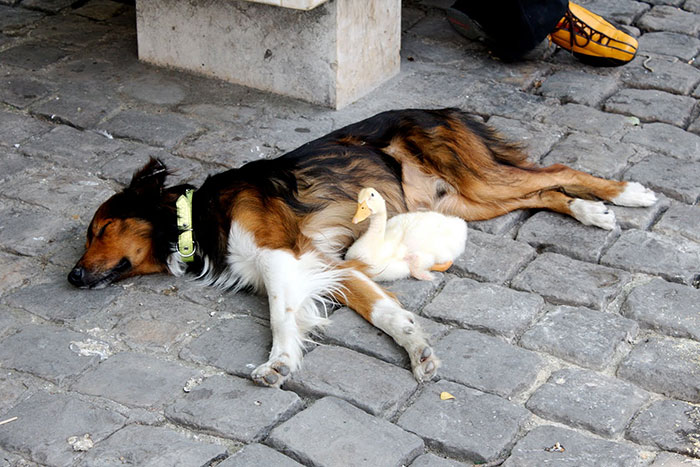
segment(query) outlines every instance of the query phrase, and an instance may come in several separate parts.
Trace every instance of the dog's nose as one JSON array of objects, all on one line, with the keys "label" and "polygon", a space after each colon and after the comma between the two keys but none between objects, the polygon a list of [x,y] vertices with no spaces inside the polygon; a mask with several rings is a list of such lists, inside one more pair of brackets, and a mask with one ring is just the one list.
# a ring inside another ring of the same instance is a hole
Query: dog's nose
[{"label": "dog's nose", "polygon": [[80,286],[84,285],[84,280],[83,282],[85,270],[82,266],[77,266],[71,270],[68,276],[68,280],[72,285],[80,287]]}]

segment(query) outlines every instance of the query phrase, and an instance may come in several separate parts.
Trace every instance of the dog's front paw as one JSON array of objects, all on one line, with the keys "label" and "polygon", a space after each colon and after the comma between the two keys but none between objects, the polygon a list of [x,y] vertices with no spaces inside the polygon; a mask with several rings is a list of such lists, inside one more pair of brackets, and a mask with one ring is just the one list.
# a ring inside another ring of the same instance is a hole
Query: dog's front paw
[{"label": "dog's front paw", "polygon": [[259,366],[251,373],[251,377],[256,384],[263,386],[279,388],[286,380],[289,376],[291,371],[289,365],[279,360],[269,361]]},{"label": "dog's front paw", "polygon": [[415,379],[419,382],[430,381],[435,376],[440,365],[440,361],[436,356],[433,350],[430,346],[426,346],[421,349],[420,348],[409,354],[411,360],[412,368]]}]

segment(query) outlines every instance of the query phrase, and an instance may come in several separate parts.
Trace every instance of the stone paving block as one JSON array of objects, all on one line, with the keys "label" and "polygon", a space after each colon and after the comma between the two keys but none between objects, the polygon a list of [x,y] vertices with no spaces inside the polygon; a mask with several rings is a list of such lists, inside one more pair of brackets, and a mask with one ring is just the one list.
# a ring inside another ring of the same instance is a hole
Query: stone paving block
[{"label": "stone paving block", "polygon": [[526,210],[517,210],[489,220],[481,221],[470,221],[468,224],[469,228],[495,235],[508,236],[508,232],[512,230],[515,226],[519,224],[531,214]]},{"label": "stone paving block", "polygon": [[700,453],[698,449],[698,433],[700,429],[700,410],[698,406],[675,400],[661,400],[653,403],[638,414],[629,427],[626,437],[635,442],[642,444],[655,446],[662,450],[674,452],[695,457],[700,457]]},{"label": "stone paving block", "polygon": [[131,138],[145,143],[163,147],[172,147],[184,139],[202,131],[202,127],[195,122],[178,114],[170,113],[152,114],[133,109],[124,110],[100,125],[100,127],[116,137]]},{"label": "stone paving block", "polygon": [[88,336],[65,329],[46,325],[30,325],[22,327],[17,333],[3,339],[0,348],[0,363],[2,367],[26,372],[46,379],[60,385],[78,376],[97,364],[98,358],[94,356],[81,356],[71,349],[73,342],[84,341]]},{"label": "stone paving block", "polygon": [[[484,393],[448,381],[440,381],[434,384],[426,385],[417,400],[402,414],[397,423],[401,427],[422,437],[430,447],[436,448],[450,456],[481,463],[500,458],[513,443],[519,431],[531,416],[524,408],[493,395]],[[456,399],[441,400],[440,395],[443,391],[453,395]]]},{"label": "stone paving block", "polygon": [[671,204],[671,200],[664,195],[656,192],[657,202],[652,206],[645,208],[609,205],[615,214],[617,222],[621,229],[626,230],[633,229],[644,230],[648,230],[659,217],[661,213],[668,209]]},{"label": "stone paving block", "polygon": [[0,101],[11,106],[22,109],[26,107],[38,99],[42,98],[47,95],[50,91],[49,85],[43,82],[24,75],[12,75],[2,78],[2,86],[0,86]]},{"label": "stone paving block", "polygon": [[[343,346],[404,368],[410,368],[410,361],[405,350],[395,343],[391,337],[369,323],[354,311],[344,306],[332,314],[330,324],[322,332],[323,341]],[[432,344],[448,331],[448,327],[417,315],[416,320]]]},{"label": "stone paving block", "polygon": [[700,460],[696,459],[693,459],[683,456],[666,452],[660,452],[656,457],[650,467],[700,467]]},{"label": "stone paving block", "polygon": [[[445,274],[439,273],[433,273],[436,278],[431,281],[422,281],[411,278],[387,282],[379,282],[380,285],[396,295],[403,307],[408,310],[415,312],[419,312],[435,293],[443,284],[445,280]],[[449,271],[454,270],[451,267]]]},{"label": "stone paving block", "polygon": [[257,386],[251,381],[221,375],[208,378],[189,392],[182,395],[174,402],[166,407],[165,413],[167,417],[177,423],[219,436],[247,443],[259,441],[265,437],[271,428],[303,408],[302,400],[292,392],[270,389]]},{"label": "stone paving block", "polygon": [[247,378],[255,368],[267,361],[271,344],[271,333],[269,329],[250,318],[234,318],[232,319],[223,319],[211,324],[207,330],[197,337],[184,349],[180,353],[180,358],[221,368],[231,374]]},{"label": "stone paving block", "polygon": [[84,466],[110,466],[119,465],[127,462],[133,465],[193,465],[210,465],[215,460],[225,458],[227,451],[225,446],[201,442],[166,427],[130,425],[115,433],[106,440],[95,445],[80,461],[77,465]]},{"label": "stone paving block", "polygon": [[[76,226],[80,224],[74,216],[59,212],[49,212],[47,209],[13,201],[7,199],[0,208],[0,216],[3,220],[3,234],[0,238],[0,245],[8,252],[24,256],[50,256],[51,252],[57,248],[62,248],[67,251],[75,246],[60,243],[61,240],[65,240]],[[76,261],[80,256],[76,249],[74,257]],[[84,238],[82,238],[80,248],[84,246]],[[9,177],[8,180],[16,180],[16,177]],[[85,231],[82,227],[83,237]]]},{"label": "stone paving block", "polygon": [[604,105],[605,111],[638,117],[642,122],[660,122],[682,127],[686,126],[690,119],[691,113],[695,105],[695,100],[687,96],[680,96],[657,90],[623,89],[607,99]]},{"label": "stone paving block", "polygon": [[29,282],[42,272],[36,262],[26,257],[9,254],[0,253],[0,296],[6,296],[9,292],[18,287],[28,285]]},{"label": "stone paving block", "polygon": [[3,369],[0,373],[0,387],[3,389],[0,392],[0,414],[5,413],[13,406],[21,400],[27,399],[30,395],[36,392],[40,387],[46,385],[45,381],[25,374],[7,369]]},{"label": "stone paving block", "polygon": [[621,289],[630,279],[629,273],[621,270],[580,261],[554,253],[544,253],[540,255],[512,280],[512,286],[517,289],[540,294],[547,300],[557,304],[579,305],[601,310],[618,294]]},{"label": "stone paving block", "polygon": [[[18,173],[27,168],[29,164],[29,160],[20,154],[20,153],[14,146],[9,148],[0,148],[0,154],[3,154],[0,158],[0,183],[2,183],[13,178]],[[5,207],[10,202],[4,203]]]},{"label": "stone paving block", "polygon": [[685,34],[695,37],[700,33],[700,16],[668,5],[656,5],[651,10],[646,13],[637,21],[637,25],[645,30],[652,31],[664,31]]},{"label": "stone paving block", "polygon": [[[648,465],[648,455],[639,449],[627,444],[609,441],[584,435],[569,429],[552,426],[541,426],[533,429],[520,439],[513,449],[509,458],[503,463],[503,467],[540,467],[544,466],[577,467],[624,466],[628,467]],[[565,450],[560,452],[552,449],[557,443]]]},{"label": "stone paving block", "polygon": [[27,465],[28,461],[19,456],[10,453],[0,448],[0,462],[2,462],[3,467],[14,467],[18,466]]},{"label": "stone paving block", "polygon": [[122,415],[99,406],[95,403],[83,399],[73,394],[54,394],[38,392],[0,416],[2,420],[15,416],[19,418],[6,429],[0,430],[0,446],[8,450],[21,453],[37,463],[47,465],[72,465],[83,453],[74,450],[67,440],[71,437],[89,434],[92,441],[96,443],[108,437],[126,423],[126,418]]},{"label": "stone paving block", "polygon": [[74,10],[75,14],[99,21],[105,21],[124,12],[127,7],[122,3],[109,0],[95,0]]},{"label": "stone paving block", "polygon": [[677,234],[695,242],[700,243],[700,209],[696,206],[690,206],[678,203],[672,203],[669,209],[663,215],[654,227],[653,230],[662,234],[670,235]]},{"label": "stone paving block", "polygon": [[176,297],[135,290],[129,290],[103,311],[107,321],[111,319],[119,319],[112,331],[132,349],[156,351],[167,351],[188,336],[194,328],[201,324],[214,322],[209,315],[210,310],[206,308]]},{"label": "stone paving block", "polygon": [[[627,117],[621,115],[608,113],[580,104],[570,103],[568,104],[554,108],[551,114],[545,116],[544,121],[550,124],[564,126],[576,131],[599,136],[608,137],[621,133],[633,125]],[[587,153],[589,151],[584,147],[577,149],[576,153],[583,152]]]},{"label": "stone paving block", "polygon": [[568,361],[573,362],[585,367],[596,369],[601,369],[609,364],[617,349],[622,343],[630,341],[635,338],[638,332],[638,326],[636,322],[611,313],[596,311],[585,308],[576,308],[565,306],[560,306],[549,312],[538,322],[523,334],[519,344],[529,349],[546,352]]},{"label": "stone paving block", "polygon": [[112,356],[105,360],[93,370],[84,374],[71,388],[75,391],[107,398],[129,406],[152,408],[161,407],[182,393],[182,389],[189,378],[195,375],[195,370],[174,362],[160,359],[144,354],[129,352],[122,352]]},{"label": "stone paving block", "polygon": [[700,291],[692,287],[667,282],[659,278],[655,278],[649,282],[635,288],[628,296],[621,308],[621,313],[625,316],[638,322],[643,326],[673,337],[681,337],[690,338],[700,341]]},{"label": "stone paving block", "polygon": [[293,457],[305,465],[324,466],[339,465],[349,463],[356,466],[396,465],[407,464],[418,455],[423,453],[424,445],[421,439],[380,418],[372,417],[361,410],[344,401],[331,397],[326,397],[316,402],[309,408],[301,412],[272,430],[267,442],[271,446]]},{"label": "stone paving block", "polygon": [[457,101],[453,100],[451,105],[455,105],[470,112],[482,115],[494,115],[521,120],[531,121],[550,112],[551,105],[548,105],[546,100],[541,97],[531,95],[507,85],[483,79],[477,75],[471,77],[463,75],[460,82],[468,87],[463,90]]},{"label": "stone paving block", "polygon": [[556,371],[546,383],[539,388],[526,403],[526,407],[543,418],[563,423],[576,428],[582,428],[603,436],[614,437],[622,433],[631,419],[648,398],[648,394],[628,383],[593,371],[570,368]]},{"label": "stone paving block", "polygon": [[137,78],[124,84],[120,90],[126,94],[135,99],[152,104],[161,105],[176,105],[183,101],[187,95],[188,90],[183,84],[177,80],[168,78],[173,73],[168,70],[152,69],[149,73],[145,73]]},{"label": "stone paving block", "polygon": [[[186,280],[177,282],[174,292],[179,296],[198,304],[214,310],[224,315],[238,316],[245,315],[252,316],[269,321],[269,305],[267,297],[262,295],[243,292],[233,293],[216,288],[206,286],[202,283]],[[148,279],[161,280],[153,283],[162,285],[154,289],[165,294],[173,293],[173,276],[152,276]]]},{"label": "stone paving block", "polygon": [[100,168],[113,158],[122,155],[132,159],[130,176],[142,160],[141,167],[147,160],[150,155],[157,157],[161,156],[159,149],[137,144],[112,139],[92,131],[82,131],[66,125],[58,125],[48,132],[28,140],[19,149],[23,154],[36,158],[41,158],[67,166],[82,168],[88,165],[95,174],[101,174]]},{"label": "stone paving block", "polygon": [[439,295],[424,309],[423,314],[428,317],[438,319],[452,323],[460,327],[485,331],[512,339],[526,329],[543,308],[544,302],[540,296],[516,291],[496,285],[479,283],[470,279],[454,279],[449,281]]},{"label": "stone paving block", "polygon": [[546,78],[541,86],[538,90],[538,93],[545,96],[559,99],[563,103],[572,103],[582,104],[591,107],[596,107],[606,98],[615,92],[618,86],[616,79],[608,76],[594,74],[583,71],[559,71]]},{"label": "stone paving block", "polygon": [[56,90],[49,95],[48,99],[31,106],[31,111],[36,114],[41,115],[57,123],[67,122],[71,125],[80,128],[93,128],[101,121],[117,110],[120,104],[113,91],[109,89],[109,83],[101,82],[97,83],[91,82],[84,82],[82,80],[77,82],[59,83]]},{"label": "stone paving block", "polygon": [[662,337],[652,337],[636,345],[619,366],[617,375],[649,390],[674,398],[696,403],[700,401],[700,374],[698,370],[698,361],[700,361],[700,343],[691,340]]},{"label": "stone paving block", "polygon": [[302,467],[302,465],[288,457],[262,444],[254,443],[245,446],[241,449],[217,465],[217,467],[254,467],[268,465],[278,467]]},{"label": "stone paving block", "polygon": [[283,153],[267,141],[261,142],[255,141],[243,136],[238,131],[226,130],[212,131],[205,133],[194,140],[186,143],[176,149],[176,154],[210,163],[220,164],[232,168],[238,168],[248,162],[257,160],[275,158]]},{"label": "stone paving block", "polygon": [[409,465],[412,467],[461,467],[469,465],[455,460],[446,458],[431,453],[427,453],[418,457],[414,462]]},{"label": "stone paving block", "polygon": [[[87,47],[96,44],[110,33],[110,29],[103,23],[99,23],[80,16],[67,14],[66,15],[59,14],[48,16],[43,20],[33,29],[28,33],[28,37],[41,43],[53,43],[66,44],[78,47]],[[50,2],[60,2],[63,0],[23,0],[25,7],[29,1],[36,3],[43,2],[47,4]],[[96,54],[102,56],[103,49]],[[121,71],[121,68],[115,72]],[[135,50],[132,54],[136,54]]]},{"label": "stone paving block", "polygon": [[5,6],[0,6],[0,31],[11,34],[18,32],[23,28],[36,22],[44,16],[42,13],[30,11],[18,8],[12,8]]},{"label": "stone paving block", "polygon": [[314,397],[333,396],[347,401],[373,415],[377,415],[387,418],[391,417],[416,389],[418,384],[410,371],[342,347],[332,346],[319,346],[305,356],[301,370],[291,375],[291,379],[286,382],[284,387],[300,394]]},{"label": "stone paving block", "polygon": [[505,342],[499,338],[486,335],[475,331],[455,330],[439,341],[435,347],[436,353],[440,356],[442,363],[439,373],[442,378],[509,399],[531,387],[544,363],[537,354]]},{"label": "stone paving block", "polygon": [[697,279],[700,272],[700,244],[681,237],[671,237],[656,233],[637,230],[629,230],[622,233],[620,237],[601,258],[601,263],[633,272],[639,272],[659,275],[670,281],[692,284]]},{"label": "stone paving block", "polygon": [[[102,180],[88,173],[45,165],[41,165],[37,167],[31,167],[6,184],[0,190],[2,194],[12,193],[12,198],[18,198],[30,204],[41,206],[51,211],[81,216],[87,219],[92,218],[95,200],[107,200],[114,192],[110,185]],[[30,179],[36,181],[33,183],[26,183]]]},{"label": "stone paving block", "polygon": [[18,147],[23,142],[30,137],[51,130],[51,125],[26,116],[5,111],[0,111],[0,144],[2,145]]},{"label": "stone paving block", "polygon": [[23,7],[55,14],[61,10],[78,2],[77,0],[23,0]]},{"label": "stone paving block", "polygon": [[488,125],[495,129],[510,141],[515,142],[524,146],[530,160],[535,161],[539,161],[564,134],[562,131],[555,127],[541,125],[534,122],[528,122],[495,116],[488,119]]},{"label": "stone paving block", "polygon": [[640,50],[652,53],[677,57],[687,63],[697,55],[700,51],[700,39],[686,34],[662,31],[660,32],[649,32],[644,34],[638,39]]},{"label": "stone paving block", "polygon": [[535,250],[527,244],[503,237],[487,234],[473,229],[469,234],[465,252],[457,258],[453,266],[455,272],[486,282],[493,282],[501,284],[509,280],[528,262],[534,258]]},{"label": "stone paving block", "polygon": [[[596,14],[601,16],[607,20],[622,25],[629,25],[644,12],[649,10],[650,6],[645,3],[629,0],[622,0],[614,2],[609,2],[605,0],[594,0],[585,2],[585,7]],[[668,1],[679,1],[677,0],[665,0]],[[649,3],[655,3],[653,0]]]},{"label": "stone paving block", "polygon": [[632,129],[622,139],[623,143],[630,143],[640,145],[673,157],[693,161],[700,161],[700,137],[694,134],[683,130],[674,126],[663,123],[648,123]]},{"label": "stone paving block", "polygon": [[605,230],[597,227],[584,225],[571,217],[545,211],[540,211],[527,220],[519,229],[516,239],[522,242],[526,242],[535,248],[539,252],[548,251],[565,255],[581,260],[594,263],[598,261],[603,251],[612,244],[619,234],[619,230]]},{"label": "stone paving block", "polygon": [[579,133],[572,133],[556,145],[543,159],[543,165],[564,164],[576,169],[604,178],[617,178],[627,166],[629,159],[636,154],[634,148],[627,145],[622,145],[616,140],[612,140],[608,137],[602,137]]},{"label": "stone paving block", "polygon": [[[626,65],[622,71],[621,78],[625,84],[642,89],[655,89],[675,94],[688,95],[694,90],[700,80],[700,70],[674,57],[660,57],[638,56],[630,63]],[[650,73],[649,69],[655,70]]]},{"label": "stone paving block", "polygon": [[637,181],[649,188],[665,194],[670,197],[689,204],[694,204],[700,197],[700,186],[696,183],[700,176],[700,162],[690,162],[660,155],[656,155],[640,162],[631,167],[624,175],[624,179]]},{"label": "stone paving block", "polygon": [[77,289],[69,284],[65,278],[69,272],[65,270],[65,275],[55,276],[49,276],[50,282],[35,284],[20,289],[4,298],[8,305],[20,308],[48,320],[59,322],[73,321],[82,316],[93,314],[104,308],[118,296],[120,290],[114,287],[97,290],[85,290]]},{"label": "stone paving block", "polygon": [[36,43],[25,43],[0,52],[0,62],[17,67],[32,71],[38,70],[54,63],[63,58],[67,55],[65,51],[55,47]]}]

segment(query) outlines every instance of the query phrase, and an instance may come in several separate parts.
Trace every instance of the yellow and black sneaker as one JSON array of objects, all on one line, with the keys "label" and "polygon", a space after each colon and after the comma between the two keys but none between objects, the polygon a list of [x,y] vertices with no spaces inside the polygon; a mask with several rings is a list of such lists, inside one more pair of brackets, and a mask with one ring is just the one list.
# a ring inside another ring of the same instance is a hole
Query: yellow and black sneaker
[{"label": "yellow and black sneaker", "polygon": [[637,40],[616,28],[604,19],[594,14],[575,3],[569,2],[568,10],[550,35],[551,40],[559,46],[572,52],[574,56],[583,62],[595,66],[617,66],[626,64],[634,58],[638,47]]}]

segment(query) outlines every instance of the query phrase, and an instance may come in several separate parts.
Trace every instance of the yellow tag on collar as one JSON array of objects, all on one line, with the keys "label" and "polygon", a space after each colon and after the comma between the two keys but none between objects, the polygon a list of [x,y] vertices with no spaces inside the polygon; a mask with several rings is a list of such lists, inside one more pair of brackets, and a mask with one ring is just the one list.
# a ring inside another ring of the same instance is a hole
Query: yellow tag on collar
[{"label": "yellow tag on collar", "polygon": [[177,217],[177,227],[179,231],[177,248],[183,262],[193,262],[195,250],[193,233],[192,210],[192,199],[194,190],[188,189],[185,194],[180,196],[176,201]]}]

